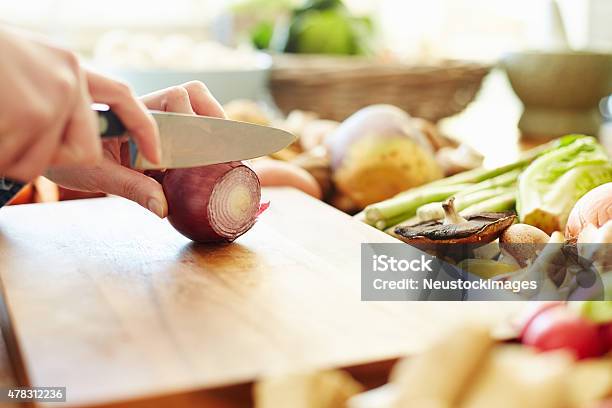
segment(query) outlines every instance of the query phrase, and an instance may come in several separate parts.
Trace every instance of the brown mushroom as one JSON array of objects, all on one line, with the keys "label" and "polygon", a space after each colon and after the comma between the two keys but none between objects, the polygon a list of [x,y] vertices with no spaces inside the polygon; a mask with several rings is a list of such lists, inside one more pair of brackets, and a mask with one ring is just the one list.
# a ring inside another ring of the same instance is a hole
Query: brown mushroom
[{"label": "brown mushroom", "polygon": [[431,247],[432,245],[455,244],[470,244],[474,246],[482,245],[493,241],[499,237],[505,229],[512,225],[516,218],[515,214],[511,212],[501,212],[497,213],[487,212],[474,214],[463,218],[456,211],[453,204],[455,197],[451,197],[443,205],[445,216],[444,220],[432,220],[405,226],[400,226],[395,229],[395,234],[398,238],[411,245]]},{"label": "brown mushroom", "polygon": [[545,244],[547,244],[550,238],[545,232],[531,225],[518,223],[511,226],[504,231],[499,238],[500,247],[501,251],[504,256],[509,256],[521,267],[525,267],[532,263]]}]

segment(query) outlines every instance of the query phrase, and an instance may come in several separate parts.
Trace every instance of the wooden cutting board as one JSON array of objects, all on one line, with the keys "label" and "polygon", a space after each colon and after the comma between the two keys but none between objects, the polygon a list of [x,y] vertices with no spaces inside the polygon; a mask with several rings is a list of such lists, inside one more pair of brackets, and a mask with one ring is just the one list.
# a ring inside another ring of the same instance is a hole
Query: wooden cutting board
[{"label": "wooden cutting board", "polygon": [[470,319],[493,323],[519,306],[498,303],[494,305],[419,302],[360,302],[360,242],[396,242],[389,236],[356,221],[346,215],[293,189],[268,189],[263,196],[272,203],[253,229],[231,245],[197,246],[173,230],[171,226],[131,202],[116,197],[13,207],[0,210],[0,280],[3,286],[3,328],[11,356],[25,384],[40,386],[67,386],[68,406],[128,406],[136,400],[143,404],[165,395],[164,406],[189,406],[194,391],[253,380],[260,375],[316,367],[330,367],[384,359],[420,349],[453,324]]}]

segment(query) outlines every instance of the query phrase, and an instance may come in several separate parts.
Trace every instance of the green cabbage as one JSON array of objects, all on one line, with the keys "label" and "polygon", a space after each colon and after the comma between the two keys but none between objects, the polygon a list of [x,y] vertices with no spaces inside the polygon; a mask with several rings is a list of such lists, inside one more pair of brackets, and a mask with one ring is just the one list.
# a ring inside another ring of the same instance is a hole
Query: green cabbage
[{"label": "green cabbage", "polygon": [[533,225],[550,234],[554,231],[564,229],[570,212],[577,200],[592,189],[602,184],[612,181],[612,165],[603,148],[591,137],[575,135],[571,135],[561,139],[557,148],[551,150],[542,155],[530,164],[519,177],[518,187],[517,210],[521,222]]}]

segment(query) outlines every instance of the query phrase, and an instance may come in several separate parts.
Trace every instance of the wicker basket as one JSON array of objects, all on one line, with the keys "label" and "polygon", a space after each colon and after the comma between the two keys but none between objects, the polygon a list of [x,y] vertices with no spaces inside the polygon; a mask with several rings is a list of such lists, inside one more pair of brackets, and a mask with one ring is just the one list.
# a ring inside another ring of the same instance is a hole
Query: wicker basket
[{"label": "wicker basket", "polygon": [[444,61],[434,65],[412,65],[393,63],[385,63],[357,57],[336,57],[275,55],[270,81],[271,92],[277,105],[285,114],[294,109],[299,109],[317,112],[322,118],[342,120],[364,106],[380,103],[386,103],[398,106],[414,116],[425,118],[434,122],[462,111],[475,96],[485,75],[490,71],[491,66],[461,61]]}]

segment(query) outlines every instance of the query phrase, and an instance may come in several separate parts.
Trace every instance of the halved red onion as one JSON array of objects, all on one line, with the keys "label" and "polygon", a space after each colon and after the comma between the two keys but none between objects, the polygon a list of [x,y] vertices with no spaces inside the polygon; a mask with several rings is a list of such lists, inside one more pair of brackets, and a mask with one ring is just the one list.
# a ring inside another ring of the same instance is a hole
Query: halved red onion
[{"label": "halved red onion", "polygon": [[174,228],[187,237],[198,242],[232,241],[250,229],[254,224],[260,208],[261,189],[258,177],[250,168],[239,162],[226,163],[185,169],[172,169],[165,172],[162,183],[169,207],[168,220]]}]

